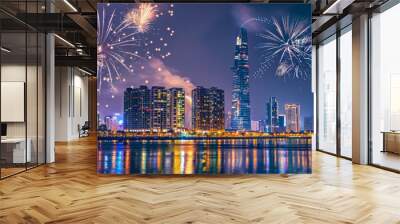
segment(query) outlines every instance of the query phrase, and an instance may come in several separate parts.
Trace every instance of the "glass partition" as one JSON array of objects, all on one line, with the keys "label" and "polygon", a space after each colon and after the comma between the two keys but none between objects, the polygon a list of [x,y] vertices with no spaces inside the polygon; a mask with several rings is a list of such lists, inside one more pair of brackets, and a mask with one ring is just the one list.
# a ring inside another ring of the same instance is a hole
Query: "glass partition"
[{"label": "glass partition", "polygon": [[340,92],[339,90],[340,98],[340,155],[349,158],[353,157],[352,156],[352,34],[351,25],[341,32],[340,41]]},{"label": "glass partition", "polygon": [[37,86],[38,82],[38,65],[37,67],[38,59],[38,47],[37,49],[38,41],[38,34],[33,32],[27,32],[27,50],[28,54],[27,61],[27,72],[26,76],[27,80],[26,91],[26,102],[27,124],[27,151],[30,151],[29,155],[30,159],[27,164],[28,169],[29,168],[37,165],[38,153],[37,154],[38,144],[38,140],[37,136],[38,128],[38,99],[37,101],[38,96],[37,92],[38,90]]},{"label": "glass partition", "polygon": [[400,19],[400,3],[384,12],[374,15],[371,20],[372,37],[371,56],[372,62],[371,83],[370,114],[371,126],[370,135],[372,143],[371,156],[371,162],[376,165],[396,170],[400,170],[400,102],[399,98],[400,94],[400,66],[398,54],[400,51],[400,32],[396,28]]},{"label": "glass partition", "polygon": [[[34,28],[15,18],[12,13],[8,14],[0,12],[0,83],[1,96],[0,99],[1,142],[0,147],[0,179],[4,178],[37,166],[45,162],[45,61],[46,56],[45,51],[45,35]],[[0,6],[2,9],[13,12],[22,18],[27,13],[38,13],[43,12],[44,1],[1,1]]]},{"label": "glass partition", "polygon": [[1,141],[1,173],[2,177],[8,176],[26,170],[26,162],[31,162],[31,151],[25,149],[31,144],[27,145],[26,136],[27,131],[26,120],[26,83],[27,68],[26,65],[27,52],[26,45],[26,37],[25,33],[16,33],[18,32],[6,33],[1,33],[1,88],[1,104],[0,108],[1,112],[1,124],[2,128]]},{"label": "glass partition", "polygon": [[318,145],[318,149],[324,151],[331,153],[336,153],[336,145],[337,141],[336,134],[337,130],[336,123],[336,84],[337,80],[336,61],[336,36],[333,36],[319,45],[318,50],[318,88],[318,103],[317,107],[318,119],[318,140],[317,138]]}]

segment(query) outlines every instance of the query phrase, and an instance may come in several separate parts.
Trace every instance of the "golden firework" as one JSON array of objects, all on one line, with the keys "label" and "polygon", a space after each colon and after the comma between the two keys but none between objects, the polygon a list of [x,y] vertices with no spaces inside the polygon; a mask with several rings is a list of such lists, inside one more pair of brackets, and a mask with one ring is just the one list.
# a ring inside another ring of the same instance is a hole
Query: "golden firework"
[{"label": "golden firework", "polygon": [[149,30],[151,23],[155,20],[157,13],[157,6],[153,4],[149,3],[142,3],[136,8],[135,8],[126,14],[125,21],[126,23],[131,24],[137,28],[138,32],[144,33],[145,32]]}]

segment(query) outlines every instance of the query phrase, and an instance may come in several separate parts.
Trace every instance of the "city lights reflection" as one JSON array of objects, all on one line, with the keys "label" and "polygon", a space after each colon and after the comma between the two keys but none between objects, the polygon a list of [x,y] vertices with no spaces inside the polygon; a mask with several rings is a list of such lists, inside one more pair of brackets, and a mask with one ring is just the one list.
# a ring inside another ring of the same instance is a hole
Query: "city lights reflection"
[{"label": "city lights reflection", "polygon": [[120,142],[99,142],[98,159],[98,173],[103,174],[259,174],[306,173],[311,173],[311,140],[306,138],[298,139],[283,138],[277,139],[226,140],[222,139],[214,140],[159,140]]}]

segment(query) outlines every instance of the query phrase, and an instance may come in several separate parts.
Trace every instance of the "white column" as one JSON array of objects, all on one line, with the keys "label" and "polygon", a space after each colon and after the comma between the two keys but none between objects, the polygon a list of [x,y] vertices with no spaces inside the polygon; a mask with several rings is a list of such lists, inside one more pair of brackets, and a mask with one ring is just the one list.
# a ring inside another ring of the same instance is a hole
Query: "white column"
[{"label": "white column", "polygon": [[368,15],[362,15],[354,19],[353,18],[352,29],[352,70],[353,75],[352,80],[352,93],[353,97],[352,102],[352,159],[354,163],[361,164],[368,164]]},{"label": "white column", "polygon": [[67,141],[71,140],[71,128],[72,106],[71,106],[73,98],[72,95],[72,67],[61,67],[59,66],[55,68],[56,73],[55,82],[56,89],[55,87],[55,128],[56,126],[55,135],[55,141]]},{"label": "white column", "polygon": [[55,125],[55,49],[54,34],[47,34],[46,39],[46,61],[47,65],[46,70],[46,147],[46,163],[50,163],[55,162],[55,147],[54,143]]}]

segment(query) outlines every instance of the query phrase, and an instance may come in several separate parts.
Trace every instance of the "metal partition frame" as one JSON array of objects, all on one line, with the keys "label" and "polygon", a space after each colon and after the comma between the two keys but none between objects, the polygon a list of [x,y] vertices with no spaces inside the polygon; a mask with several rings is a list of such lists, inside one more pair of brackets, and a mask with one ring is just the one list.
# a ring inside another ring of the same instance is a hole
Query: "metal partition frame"
[{"label": "metal partition frame", "polygon": [[[352,32],[348,30],[352,24],[350,23],[343,27],[336,27],[336,33],[334,33],[322,40],[316,45],[316,88],[316,119],[316,150],[322,152],[335,156],[349,160],[353,160],[352,159],[341,154],[341,134],[340,103],[341,103],[340,96],[340,83],[341,77],[340,54],[340,37],[346,32]],[[318,51],[320,43],[326,41],[330,38],[335,35],[336,47],[336,105],[336,153],[329,152],[319,147],[319,110],[318,112],[320,102],[319,101],[319,94],[321,90],[319,86],[319,76],[320,78],[319,69],[319,64],[320,60]]]},{"label": "metal partition frame", "polygon": [[382,13],[398,4],[400,4],[400,0],[389,0],[384,4],[375,9],[368,12],[368,55],[367,54],[368,60],[368,165],[370,165],[378,168],[397,173],[400,173],[400,170],[395,169],[378,164],[374,164],[373,159],[373,141],[372,134],[373,136],[372,129],[372,95],[373,91],[372,84],[372,31],[372,19],[374,13]]},{"label": "metal partition frame", "polygon": [[[6,176],[2,173],[2,169],[0,165],[0,180],[10,177],[47,163],[46,150],[47,143],[46,138],[47,134],[46,129],[46,116],[47,118],[46,109],[46,100],[47,90],[46,86],[47,68],[46,64],[47,62],[46,58],[47,50],[46,52],[47,42],[46,33],[44,33],[15,18],[17,22],[21,23],[25,30],[20,30],[12,32],[8,32],[1,29],[1,22],[0,25],[0,46],[2,46],[2,36],[6,33],[14,33],[17,35],[24,35],[24,44],[25,57],[20,60],[25,60],[25,72],[24,103],[25,137],[25,166],[22,170]],[[34,51],[36,58],[33,65],[36,67],[36,71],[30,73],[32,74],[36,74],[36,84],[35,88],[36,100],[36,122],[31,123],[36,131],[35,136],[31,136],[36,139],[36,162],[28,164],[28,156],[27,152],[28,142],[28,114],[27,107],[28,95],[27,91],[28,73],[28,34],[32,34],[36,39],[33,44],[36,44]],[[41,79],[43,89],[41,93],[44,98],[41,98],[42,104],[41,106],[44,114],[39,114],[39,66],[42,66],[42,81]],[[0,82],[2,78],[2,68],[5,56],[0,53]],[[0,10],[12,19],[14,19],[14,17],[6,11],[2,9],[0,4]],[[41,150],[39,150],[39,136],[43,134],[42,139]],[[39,121],[42,122],[42,131],[39,135]],[[25,5],[25,12],[27,12],[27,5],[28,1],[22,1]],[[39,6],[39,0],[32,3],[37,3],[36,7],[38,12]],[[0,157],[1,159],[2,147],[0,143]],[[42,152],[41,156],[44,157],[39,160],[39,152]],[[40,56],[42,63],[38,60]],[[1,114],[0,116],[0,124],[1,122]],[[0,104],[0,110],[2,109]]]}]

